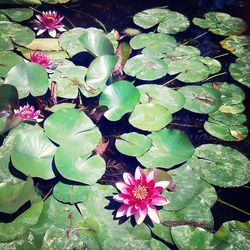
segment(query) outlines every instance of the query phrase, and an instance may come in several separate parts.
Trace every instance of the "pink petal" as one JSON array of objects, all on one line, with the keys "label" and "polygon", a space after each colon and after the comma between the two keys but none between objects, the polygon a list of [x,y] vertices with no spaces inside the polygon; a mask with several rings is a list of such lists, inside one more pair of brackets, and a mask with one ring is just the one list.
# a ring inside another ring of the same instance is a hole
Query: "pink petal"
[{"label": "pink petal", "polygon": [[155,179],[155,170],[154,170],[150,172],[149,173],[146,178],[147,183],[151,182],[149,181],[154,181]]},{"label": "pink petal", "polygon": [[37,36],[38,36],[45,32],[47,30],[45,29],[40,29],[39,31],[38,29]]},{"label": "pink petal", "polygon": [[132,215],[133,215],[137,212],[137,208],[136,210],[134,206],[130,206],[127,210],[126,216],[129,217]]},{"label": "pink petal", "polygon": [[59,30],[61,32],[67,31],[66,30],[66,29],[62,27],[60,27],[56,29]]},{"label": "pink petal", "polygon": [[116,194],[118,195],[114,195],[113,199],[117,201],[118,202],[119,202],[123,203],[125,198],[124,195],[120,194]]},{"label": "pink petal", "polygon": [[48,32],[51,37],[55,38],[56,36],[56,30],[54,29],[50,30]]},{"label": "pink petal", "polygon": [[152,205],[148,205],[148,215],[152,221],[158,224],[160,223],[160,220],[158,212],[156,208]]},{"label": "pink petal", "polygon": [[138,166],[136,169],[135,174],[135,179],[137,180],[141,180],[143,183],[146,179],[146,177],[142,169]]},{"label": "pink petal", "polygon": [[124,182],[118,182],[115,184],[117,189],[120,190],[124,188],[128,188],[130,186],[128,185]]},{"label": "pink petal", "polygon": [[125,215],[129,206],[124,204],[118,209],[118,210],[115,216],[117,218],[119,218]]},{"label": "pink petal", "polygon": [[159,196],[155,196],[157,197],[153,197],[152,202],[152,204],[158,206],[162,206],[166,205],[170,203],[169,200],[168,201],[165,197]]},{"label": "pink petal", "polygon": [[134,178],[131,174],[127,173],[124,173],[123,176],[123,178],[126,184],[130,185],[134,185],[136,182]]},{"label": "pink petal", "polygon": [[140,208],[138,212],[134,214],[137,225],[140,225],[144,220],[147,214],[148,210],[147,208],[142,210]]},{"label": "pink petal", "polygon": [[155,187],[163,187],[161,188],[166,189],[170,183],[170,181],[160,181],[155,183]]}]

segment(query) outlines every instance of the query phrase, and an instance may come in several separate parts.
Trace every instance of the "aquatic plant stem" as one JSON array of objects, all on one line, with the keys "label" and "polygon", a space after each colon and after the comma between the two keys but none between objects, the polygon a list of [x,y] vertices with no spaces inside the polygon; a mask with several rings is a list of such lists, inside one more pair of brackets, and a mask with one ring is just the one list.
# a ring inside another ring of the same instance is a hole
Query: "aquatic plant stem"
[{"label": "aquatic plant stem", "polygon": [[103,28],[106,33],[107,31],[107,30],[104,24],[96,18],[92,16],[87,13],[74,9],[64,5],[62,5],[63,7],[72,11],[79,13],[88,17],[92,19],[96,22]]},{"label": "aquatic plant stem", "polygon": [[53,190],[53,186],[49,191],[43,198],[42,200],[45,201],[49,196],[52,192]]},{"label": "aquatic plant stem", "polygon": [[237,207],[236,206],[224,201],[219,198],[216,200],[221,203],[234,209],[249,216],[250,216],[250,213],[249,213],[246,211]]},{"label": "aquatic plant stem", "polygon": [[194,38],[183,43],[181,44],[184,45],[185,45],[195,40],[196,40],[201,37],[207,34],[209,32],[207,31],[199,35]]},{"label": "aquatic plant stem", "polygon": [[170,80],[163,84],[161,85],[164,86],[165,86],[172,82],[176,79],[178,75],[176,76]]},{"label": "aquatic plant stem", "polygon": [[230,54],[231,53],[226,53],[218,55],[212,58],[214,58],[214,59],[226,56]]},{"label": "aquatic plant stem", "polygon": [[227,74],[227,72],[222,72],[217,74],[210,76],[212,77],[209,77],[202,81],[204,82],[212,79],[219,76]]}]

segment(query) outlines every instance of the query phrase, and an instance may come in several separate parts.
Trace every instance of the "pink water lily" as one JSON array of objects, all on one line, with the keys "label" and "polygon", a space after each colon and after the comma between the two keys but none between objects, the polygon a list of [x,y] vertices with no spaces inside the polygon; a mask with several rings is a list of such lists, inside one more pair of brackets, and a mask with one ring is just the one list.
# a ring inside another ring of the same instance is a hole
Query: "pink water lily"
[{"label": "pink water lily", "polygon": [[47,31],[51,37],[56,37],[56,30],[62,32],[66,30],[64,27],[66,27],[60,22],[63,20],[64,16],[60,16],[56,11],[46,11],[41,13],[43,14],[41,15],[36,15],[36,16],[38,20],[35,20],[36,25],[37,25],[36,29],[38,29],[37,36],[38,34],[38,36]]},{"label": "pink water lily", "polygon": [[30,61],[34,63],[40,64],[43,67],[47,69],[48,69],[52,68],[53,64],[52,60],[43,52],[36,51],[32,53],[31,51],[30,56]]},{"label": "pink water lily", "polygon": [[115,200],[121,203],[123,203],[118,210],[116,214],[116,219],[126,215],[128,217],[134,215],[136,222],[138,225],[142,223],[146,217],[148,215],[151,220],[156,223],[160,223],[160,220],[158,212],[155,206],[163,206],[168,204],[169,202],[166,198],[160,195],[168,186],[170,182],[168,181],[163,181],[155,182],[155,176],[156,174],[154,170],[150,172],[146,176],[143,170],[139,167],[137,167],[135,173],[135,177],[128,173],[124,173],[123,176],[124,182],[117,182],[116,185],[117,189],[122,192],[114,196]]},{"label": "pink water lily", "polygon": [[14,112],[15,114],[19,116],[21,120],[37,120],[38,118],[39,113],[40,115],[40,111],[35,111],[35,108],[33,106],[25,105],[24,107],[20,106],[19,109],[15,109]]}]

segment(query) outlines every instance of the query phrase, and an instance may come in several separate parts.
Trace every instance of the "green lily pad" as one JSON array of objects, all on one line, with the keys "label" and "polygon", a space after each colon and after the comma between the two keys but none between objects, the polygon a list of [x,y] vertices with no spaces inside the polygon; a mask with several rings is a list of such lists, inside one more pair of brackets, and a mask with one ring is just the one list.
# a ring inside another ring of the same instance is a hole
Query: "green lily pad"
[{"label": "green lily pad", "polygon": [[151,33],[144,34],[140,34],[134,37],[130,40],[130,44],[133,49],[140,49],[144,48],[142,51],[143,54],[148,54],[153,56],[159,58],[163,57],[165,53],[171,52],[177,45],[177,43],[174,37],[166,34],[161,33],[157,33],[149,32]]},{"label": "green lily pad", "polygon": [[243,57],[250,57],[250,37],[248,36],[237,36],[233,35],[228,37],[222,41],[220,43],[222,47],[238,57],[242,58]]},{"label": "green lily pad", "polygon": [[53,196],[58,200],[65,203],[73,204],[77,203],[82,202],[86,199],[90,191],[88,186],[72,185],[65,184],[61,182],[58,182],[55,186],[53,190]]},{"label": "green lily pad", "polygon": [[101,30],[95,29],[97,30],[91,29],[81,35],[79,39],[79,40],[81,44],[88,52],[97,57],[105,55],[113,55],[114,53],[114,48],[112,44],[108,38],[104,35],[105,34],[99,31]]},{"label": "green lily pad", "polygon": [[28,44],[34,39],[35,39],[35,33],[29,28],[16,23],[9,22],[5,21],[1,21],[3,22],[0,22],[0,50],[13,50],[14,46],[13,42],[19,45],[24,46]]},{"label": "green lily pad", "polygon": [[95,149],[98,142],[101,137],[101,134],[98,129],[92,121],[82,111],[74,109],[68,108],[69,109],[64,109],[54,113],[47,118],[44,124],[45,132],[48,137],[55,142],[67,149],[75,153],[76,155],[81,154],[87,155],[93,150]]},{"label": "green lily pad", "polygon": [[189,26],[190,24],[188,19],[183,15],[177,12],[174,12],[166,9],[162,9],[154,8],[156,9],[151,9],[145,10],[136,14],[133,18],[134,23],[139,26],[145,29],[151,28],[152,27],[158,24],[157,31],[162,33],[175,34],[179,32],[185,31]]},{"label": "green lily pad", "polygon": [[152,142],[147,136],[134,132],[130,132],[132,133],[126,133],[121,135],[119,139],[116,139],[115,145],[118,151],[126,155],[133,156],[140,156],[144,154],[148,150],[149,150],[152,144]]},{"label": "green lily pad", "polygon": [[172,114],[164,107],[158,104],[148,103],[146,104],[140,104],[136,105],[134,110],[129,118],[129,123],[133,126],[142,130],[151,131],[156,131],[161,129],[171,122],[172,120]]},{"label": "green lily pad", "polygon": [[168,67],[164,60],[152,57],[152,56],[141,54],[143,55],[138,55],[131,58],[127,61],[124,68],[124,72],[129,75],[137,78],[143,80],[155,80],[161,78],[167,74],[168,72]]},{"label": "green lily pad", "polygon": [[111,85],[107,86],[103,92],[102,93],[99,100],[99,105],[107,106],[109,110],[105,112],[104,115],[106,118],[112,121],[116,121],[120,119],[123,115],[134,110],[134,108],[139,101],[140,96],[139,92],[130,82],[126,81],[117,81]]},{"label": "green lily pad", "polygon": [[30,208],[20,215],[13,221],[9,223],[0,223],[0,242],[3,242],[13,240],[25,233],[31,226],[36,224],[38,221],[41,212],[43,207],[43,201],[39,201],[30,207]]},{"label": "green lily pad", "polygon": [[218,12],[208,12],[204,15],[205,19],[198,18],[194,18],[193,21],[194,24],[202,28],[207,28],[213,33],[218,35],[227,36],[234,35],[238,35],[242,33],[246,30],[247,25],[246,24],[242,19],[230,16],[229,14]]},{"label": "green lily pad", "polygon": [[143,104],[152,103],[161,105],[166,108],[172,113],[174,113],[178,111],[182,108],[184,107],[185,102],[185,98],[181,93],[174,90],[170,88],[159,85],[153,84],[142,84],[144,85],[137,86],[137,88],[140,92],[140,102]]},{"label": "green lily pad", "polygon": [[1,59],[0,68],[0,77],[6,77],[7,74],[12,67],[16,65],[24,62],[22,58],[15,53],[11,51],[0,51],[0,61]]},{"label": "green lily pad", "polygon": [[0,9],[0,13],[2,13],[9,17],[12,20],[16,22],[21,22],[25,20],[30,19],[33,15],[34,13],[32,9],[26,8],[13,8],[9,9]]},{"label": "green lily pad", "polygon": [[239,141],[243,140],[247,137],[248,133],[248,129],[246,126],[242,125],[227,125],[211,119],[209,121],[205,122],[204,127],[205,130],[210,134],[215,137],[225,141]]},{"label": "green lily pad", "polygon": [[57,96],[66,98],[70,98],[75,99],[78,95],[78,89],[82,90],[86,88],[86,83],[84,79],[84,78],[87,73],[87,68],[81,66],[69,65],[62,65],[57,68],[51,76],[50,74],[50,82],[55,81],[57,84],[58,88],[57,92]]},{"label": "green lily pad", "polygon": [[40,96],[45,94],[48,88],[48,78],[46,70],[41,66],[39,64],[31,63],[26,63],[22,64],[19,64],[13,67],[8,73],[5,79],[5,84],[9,84],[14,86],[17,88],[19,96],[21,99],[26,97],[30,94],[34,96]]},{"label": "green lily pad", "polygon": [[137,158],[140,163],[144,166],[148,168],[152,168],[152,166],[156,167],[169,168],[177,164],[184,162],[190,158],[194,152],[194,148],[191,142],[187,136],[176,130],[172,130],[164,128],[159,131],[153,132],[148,136],[152,141],[152,145],[149,151],[148,151],[143,155]]},{"label": "green lily pad", "polygon": [[230,84],[226,82],[218,82],[214,83],[208,83],[201,85],[203,86],[213,88],[220,91],[222,104],[227,105],[234,105],[239,104],[243,102],[245,98],[245,94],[243,90],[241,88],[234,84]]},{"label": "green lily pad", "polygon": [[105,161],[99,155],[91,156],[93,157],[88,157],[76,154],[72,151],[70,151],[62,147],[59,147],[56,153],[55,158],[56,167],[59,173],[65,178],[69,180],[75,181],[87,184],[92,184],[96,183],[98,179],[100,179],[105,172],[106,166]]},{"label": "green lily pad", "polygon": [[199,56],[201,57],[197,57],[197,59],[207,66],[208,66],[209,70],[209,75],[215,74],[221,70],[221,63],[217,60],[209,57],[205,57]]},{"label": "green lily pad", "polygon": [[17,135],[14,140],[13,147],[11,153],[11,157],[12,163],[16,169],[28,176],[34,177],[38,177],[46,180],[51,179],[55,177],[54,173],[52,169],[52,161],[56,151],[56,148],[46,136],[42,129],[37,126],[32,126],[24,131],[23,133]]},{"label": "green lily pad", "polygon": [[203,114],[215,112],[221,105],[221,98],[220,100],[221,95],[219,91],[211,88],[212,89],[201,86],[187,86],[179,89],[178,92],[179,92],[185,96],[186,102],[184,106],[184,108],[190,111],[198,113],[203,113]]},{"label": "green lily pad", "polygon": [[23,205],[33,197],[36,193],[32,179],[32,178],[28,177],[26,181],[27,182],[22,181],[18,183],[13,183],[9,182],[0,184],[0,212],[5,213],[11,214],[15,212]]},{"label": "green lily pad", "polygon": [[189,59],[193,57],[197,57],[200,56],[201,53],[199,49],[195,47],[192,46],[182,45],[181,44],[179,45],[171,51],[168,52],[165,56],[165,60],[169,63],[172,61],[176,61]]},{"label": "green lily pad", "polygon": [[242,113],[245,109],[245,107],[243,103],[238,103],[240,104],[232,105],[221,105],[219,109],[218,110],[223,113],[236,114]]},{"label": "green lily pad", "polygon": [[103,90],[106,86],[106,83],[108,79],[112,73],[112,70],[115,65],[117,61],[117,56],[111,55],[104,55],[94,59],[89,66],[87,73],[86,79],[86,83],[88,87],[94,90],[98,89],[99,91]]},{"label": "green lily pad", "polygon": [[211,113],[210,112],[209,117],[208,121],[215,121],[220,122],[226,125],[230,126],[240,125],[244,124],[247,120],[247,118],[245,114],[241,113],[237,114],[223,113],[219,111],[215,111],[217,112]]},{"label": "green lily pad", "polygon": [[58,104],[57,104],[49,108],[46,108],[46,110],[47,110],[54,113],[55,112],[59,111],[66,108],[75,108],[76,104],[74,103],[60,103]]},{"label": "green lily pad", "polygon": [[7,84],[3,84],[5,85],[0,85],[0,113],[2,113],[3,112],[7,117],[12,111],[13,113],[13,110],[18,108],[18,94],[17,90],[14,86]]},{"label": "green lily pad", "polygon": [[229,71],[233,79],[239,82],[248,87],[250,87],[250,65],[249,58],[239,58],[234,62],[236,63],[231,63],[229,67]]},{"label": "green lily pad", "polygon": [[240,186],[245,184],[249,181],[250,175],[250,163],[248,159],[242,154],[236,150],[231,148],[220,145],[209,144],[205,144],[197,148],[196,148],[194,156],[188,161],[189,165],[206,181],[211,184],[216,185],[223,187],[235,187]]}]

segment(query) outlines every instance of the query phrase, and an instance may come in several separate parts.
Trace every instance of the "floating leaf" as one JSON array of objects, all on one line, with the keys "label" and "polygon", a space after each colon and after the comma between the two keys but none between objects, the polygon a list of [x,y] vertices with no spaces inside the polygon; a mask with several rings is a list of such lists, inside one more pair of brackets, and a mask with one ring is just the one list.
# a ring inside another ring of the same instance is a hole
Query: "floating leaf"
[{"label": "floating leaf", "polygon": [[121,135],[119,139],[116,139],[115,145],[118,151],[126,155],[133,156],[140,156],[144,154],[148,150],[149,150],[152,144],[152,141],[147,137],[141,134],[134,132],[130,132],[132,133],[126,133]]},{"label": "floating leaf", "polygon": [[242,19],[230,16],[229,14],[218,12],[208,12],[204,15],[205,19],[198,18],[194,18],[193,21],[194,24],[202,28],[208,28],[211,32],[215,34],[224,36],[237,35],[243,33],[246,29],[247,25],[246,24]]},{"label": "floating leaf", "polygon": [[28,177],[26,181],[27,182],[22,181],[18,183],[13,183],[9,182],[3,183],[0,184],[0,212],[2,213],[6,213],[11,214],[15,212],[23,205],[33,197],[36,193],[33,183],[32,178]]},{"label": "floating leaf", "polygon": [[215,111],[217,112],[211,113],[210,112],[209,117],[208,121],[215,121],[220,122],[226,125],[231,126],[240,125],[244,124],[247,120],[246,115],[242,113],[237,114],[223,113],[219,111]]},{"label": "floating leaf", "polygon": [[59,51],[63,49],[60,46],[57,38],[35,38],[30,44],[26,45],[26,49],[27,48],[31,50],[48,51]]},{"label": "floating leaf", "polygon": [[223,48],[229,51],[238,57],[242,58],[243,57],[250,57],[250,37],[248,36],[234,36],[234,35],[228,37],[222,41],[220,43]]},{"label": "floating leaf", "polygon": [[117,56],[109,55],[104,55],[94,59],[89,66],[87,73],[86,80],[87,87],[92,88],[90,89],[97,90],[97,88],[100,92],[102,90],[106,87],[106,83],[108,79],[112,73],[112,70],[115,65],[117,61]]},{"label": "floating leaf", "polygon": [[38,201],[40,202],[33,204],[30,208],[20,215],[13,221],[9,223],[0,223],[0,242],[13,240],[25,233],[31,226],[36,224],[38,220],[43,207],[43,201]]},{"label": "floating leaf", "polygon": [[48,88],[48,78],[46,70],[43,67],[38,64],[32,63],[26,63],[24,64],[19,64],[13,67],[8,73],[5,80],[5,84],[9,84],[14,86],[17,88],[19,96],[21,99],[26,97],[30,94],[29,93],[33,95],[34,96],[40,96],[45,94]]},{"label": "floating leaf", "polygon": [[90,29],[92,30],[89,30],[82,35],[80,36],[79,40],[80,42],[86,50],[97,57],[105,55],[113,55],[114,53],[114,48],[112,44],[108,38],[101,32],[98,30]]},{"label": "floating leaf", "polygon": [[11,19],[16,22],[21,22],[25,20],[30,19],[33,15],[33,10],[28,8],[12,8],[10,9],[0,9],[0,13],[2,13],[9,17]]},{"label": "floating leaf", "polygon": [[223,187],[235,187],[240,186],[245,184],[249,181],[250,175],[250,163],[248,159],[242,154],[236,150],[231,148],[220,145],[209,144],[205,144],[195,149],[194,155],[188,162],[193,169],[206,181],[211,184],[216,185]]},{"label": "floating leaf", "polygon": [[201,56],[196,58],[204,64],[208,66],[209,70],[209,75],[215,74],[221,70],[221,64],[218,60],[208,57],[203,57]]},{"label": "floating leaf", "polygon": [[57,104],[49,108],[48,107],[44,108],[49,111],[54,113],[55,112],[59,111],[66,108],[73,108],[77,105],[74,103],[60,103],[58,104]]},{"label": "floating leaf", "polygon": [[108,119],[112,121],[116,121],[120,119],[123,115],[129,112],[133,111],[134,108],[139,101],[140,96],[139,92],[130,82],[126,81],[117,81],[111,85],[107,86],[100,96],[99,105],[107,106],[109,110],[105,112],[104,116]]},{"label": "floating leaf", "polygon": [[175,12],[165,9],[160,9],[154,8],[156,9],[151,9],[145,10],[136,14],[133,18],[134,23],[139,26],[145,29],[147,29],[159,24],[157,31],[162,33],[175,34],[179,32],[185,31],[189,26],[189,20],[183,15],[177,12]]},{"label": "floating leaf", "polygon": [[233,79],[239,82],[248,87],[250,87],[250,65],[249,58],[240,58],[235,61],[235,63],[231,63],[229,67],[229,71]]},{"label": "floating leaf", "polygon": [[77,154],[73,151],[68,150],[62,147],[59,147],[56,153],[55,158],[56,167],[59,173],[65,178],[69,180],[75,181],[87,184],[92,184],[96,183],[98,179],[100,179],[105,172],[106,166],[105,162],[101,156],[97,155],[91,157],[87,157],[82,155]]},{"label": "floating leaf", "polygon": [[158,104],[148,103],[146,104],[140,104],[136,105],[134,110],[129,118],[129,123],[135,127],[141,129],[141,130],[152,131],[156,131],[161,129],[171,122],[172,120],[172,116],[170,112],[164,107]]},{"label": "floating leaf", "polygon": [[184,106],[185,102],[185,98],[181,93],[174,90],[160,85],[152,84],[142,84],[144,85],[137,86],[137,88],[140,92],[140,102],[143,104],[150,103],[157,104],[161,105],[166,108],[172,113],[174,113],[178,111]]},{"label": "floating leaf", "polygon": [[88,186],[72,185],[65,184],[61,182],[58,182],[55,186],[53,190],[53,196],[58,200],[65,203],[73,204],[77,203],[82,202],[86,199],[90,191]]},{"label": "floating leaf", "polygon": [[13,50],[14,48],[13,42],[19,45],[24,46],[28,44],[34,39],[35,39],[35,35],[33,31],[29,28],[16,23],[8,22],[4,21],[6,22],[0,22],[0,50]]},{"label": "floating leaf", "polygon": [[140,163],[144,166],[148,168],[152,168],[152,166],[157,167],[170,168],[175,165],[184,162],[190,158],[194,152],[194,148],[191,142],[186,135],[182,134],[181,132],[176,130],[172,130],[164,128],[159,131],[153,132],[148,136],[152,141],[152,145],[150,149],[142,156],[137,158]]},{"label": "floating leaf", "polygon": [[179,89],[178,92],[179,92],[184,95],[184,96],[186,100],[184,107],[184,108],[193,112],[200,113],[211,113],[217,110],[221,105],[221,101],[220,97],[221,95],[219,91],[217,90],[204,87],[200,86],[187,86]]},{"label": "floating leaf", "polygon": [[1,59],[0,68],[0,77],[6,77],[7,74],[12,67],[16,65],[24,62],[22,58],[15,53],[11,51],[0,51],[0,61]]},{"label": "floating leaf", "polygon": [[140,34],[134,37],[130,40],[130,44],[133,49],[140,49],[144,48],[142,51],[143,54],[148,54],[153,56],[159,58],[163,57],[165,53],[170,52],[177,46],[177,43],[174,37],[166,34],[161,33],[157,33],[149,32],[151,33],[144,34]]},{"label": "floating leaf", "polygon": [[168,67],[164,60],[145,55],[138,55],[129,59],[126,63],[124,68],[124,72],[129,75],[137,78],[143,80],[155,80],[160,78],[164,76],[168,73]]},{"label": "floating leaf", "polygon": [[96,148],[97,143],[101,137],[101,135],[98,129],[95,125],[82,111],[74,109],[68,108],[69,109],[64,109],[54,113],[46,119],[44,124],[45,132],[49,138],[60,145],[64,146],[64,148],[69,150],[75,153],[75,155],[82,154],[86,155]]},{"label": "floating leaf", "polygon": [[237,114],[242,113],[245,109],[245,108],[244,104],[240,103],[239,104],[233,105],[221,105],[219,109],[220,112],[232,114]]}]

